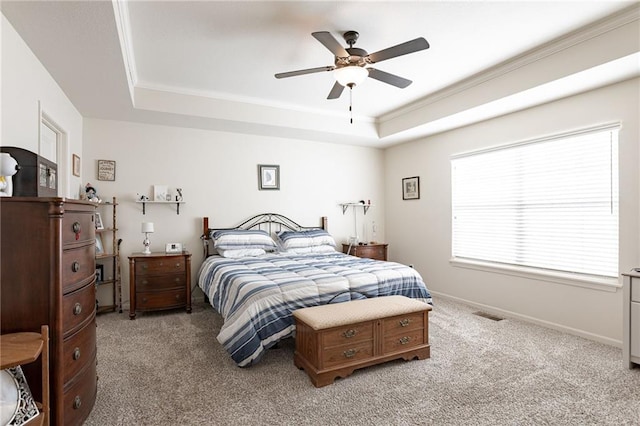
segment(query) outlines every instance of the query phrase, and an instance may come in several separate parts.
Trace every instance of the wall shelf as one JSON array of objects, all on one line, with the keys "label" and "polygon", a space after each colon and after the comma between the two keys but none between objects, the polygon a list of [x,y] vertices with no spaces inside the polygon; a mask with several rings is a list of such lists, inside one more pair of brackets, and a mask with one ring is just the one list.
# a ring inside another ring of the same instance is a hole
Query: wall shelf
[{"label": "wall shelf", "polygon": [[136,200],[136,203],[142,204],[143,210],[143,215],[147,214],[146,213],[146,204],[176,204],[176,211],[179,216],[179,209],[181,204],[185,204],[187,202],[183,201],[153,201],[147,200],[143,201],[139,200]]},{"label": "wall shelf", "polygon": [[363,207],[363,211],[366,216],[368,209],[372,206],[371,204],[355,203],[341,203],[340,206],[342,207],[343,215],[345,214],[349,207],[354,207],[354,209],[357,207]]}]

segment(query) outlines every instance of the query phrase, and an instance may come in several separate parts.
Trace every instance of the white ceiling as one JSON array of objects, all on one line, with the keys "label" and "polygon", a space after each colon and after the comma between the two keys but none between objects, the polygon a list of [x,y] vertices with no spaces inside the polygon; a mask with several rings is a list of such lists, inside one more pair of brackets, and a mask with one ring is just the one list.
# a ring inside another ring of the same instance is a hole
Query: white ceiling
[{"label": "white ceiling", "polygon": [[[638,2],[634,1],[367,1],[253,1],[85,1],[71,2],[3,1],[1,7],[4,14],[83,115],[87,117],[137,121],[305,139],[384,146],[426,133],[405,128],[397,134],[381,135],[379,123],[398,115],[397,111],[535,48]],[[344,45],[341,33],[354,29],[361,34],[356,46],[371,53],[421,36],[430,42],[430,49],[375,64],[377,68],[414,81],[404,90],[370,79],[353,90],[354,125],[349,124],[349,93],[346,89],[339,100],[326,100],[334,81],[330,71],[277,80],[274,73],[334,64],[332,54],[310,34],[315,31],[329,31]]]}]

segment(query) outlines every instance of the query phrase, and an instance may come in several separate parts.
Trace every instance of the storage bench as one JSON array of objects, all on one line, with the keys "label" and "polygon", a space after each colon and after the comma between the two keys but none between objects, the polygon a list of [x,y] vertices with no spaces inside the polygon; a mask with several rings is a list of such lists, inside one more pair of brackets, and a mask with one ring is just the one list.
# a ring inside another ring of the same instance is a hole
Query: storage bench
[{"label": "storage bench", "polygon": [[428,337],[428,313],[432,308],[427,303],[402,296],[387,296],[312,307],[300,309],[293,312],[296,325],[294,364],[299,368],[305,370],[315,386],[320,387],[333,383],[336,378],[349,376],[356,369],[381,363],[400,358],[410,360],[414,358],[423,359],[430,357],[430,347]]}]

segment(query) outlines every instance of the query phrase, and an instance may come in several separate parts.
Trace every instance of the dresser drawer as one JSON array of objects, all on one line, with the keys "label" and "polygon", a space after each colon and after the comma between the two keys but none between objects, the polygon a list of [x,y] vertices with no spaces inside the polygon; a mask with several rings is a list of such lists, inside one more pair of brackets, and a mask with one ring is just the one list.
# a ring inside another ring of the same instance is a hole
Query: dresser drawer
[{"label": "dresser drawer", "polygon": [[640,357],[640,303],[632,302],[630,309],[630,319],[631,323],[630,328],[630,355],[636,357]]},{"label": "dresser drawer", "polygon": [[137,293],[137,309],[141,310],[160,309],[168,309],[185,306],[186,302],[186,291],[184,288],[174,290],[154,292],[143,292]]},{"label": "dresser drawer", "polygon": [[373,341],[355,342],[351,345],[347,345],[323,350],[322,355],[322,368],[329,368],[337,365],[341,365],[364,360],[373,356]]},{"label": "dresser drawer", "polygon": [[145,291],[164,290],[178,288],[184,289],[186,282],[186,278],[184,274],[168,274],[170,275],[150,276],[144,276],[139,278],[136,283],[136,291],[140,293]]},{"label": "dresser drawer", "polygon": [[424,335],[422,329],[420,329],[407,331],[406,333],[390,336],[385,335],[383,343],[383,354],[386,354],[395,352],[404,351],[415,346],[422,345],[424,343]]},{"label": "dresser drawer", "polygon": [[404,333],[410,330],[420,329],[424,329],[424,315],[421,311],[415,313],[383,319],[383,331],[384,335],[390,335],[400,333]]},{"label": "dresser drawer", "polygon": [[64,341],[63,348],[63,379],[65,383],[71,380],[89,362],[95,362],[96,350],[96,326],[95,321],[92,321],[81,330]]},{"label": "dresser drawer", "polygon": [[66,212],[62,221],[62,240],[64,246],[72,243],[79,243],[91,241],[95,240],[95,230],[94,213],[95,207],[89,207],[93,210],[86,212]]},{"label": "dresser drawer", "polygon": [[355,344],[357,342],[372,340],[373,338],[373,323],[369,321],[365,323],[356,324],[325,331],[322,334],[322,348],[329,348],[334,346]]},{"label": "dresser drawer", "polygon": [[95,357],[87,363],[84,370],[76,378],[73,382],[69,383],[69,388],[64,390],[63,403],[63,411],[64,415],[63,424],[68,425],[81,425],[91,411],[94,405],[97,391],[96,368],[96,360]]},{"label": "dresser drawer", "polygon": [[158,258],[140,259],[137,260],[135,266],[135,272],[138,277],[146,275],[162,274],[166,273],[181,272],[185,272],[185,262],[183,256],[175,256],[175,258],[171,257]]},{"label": "dresser drawer", "polygon": [[62,315],[63,332],[65,335],[74,331],[80,325],[95,314],[95,307],[96,303],[95,294],[95,286],[90,284],[81,289],[63,296],[62,307],[63,308]]},{"label": "dresser drawer", "polygon": [[631,301],[636,302],[640,302],[640,281],[639,277],[634,279],[630,280],[630,285]]},{"label": "dresser drawer", "polygon": [[62,277],[63,293],[71,291],[81,286],[83,282],[95,275],[95,244],[90,244],[82,247],[63,251],[62,260]]}]

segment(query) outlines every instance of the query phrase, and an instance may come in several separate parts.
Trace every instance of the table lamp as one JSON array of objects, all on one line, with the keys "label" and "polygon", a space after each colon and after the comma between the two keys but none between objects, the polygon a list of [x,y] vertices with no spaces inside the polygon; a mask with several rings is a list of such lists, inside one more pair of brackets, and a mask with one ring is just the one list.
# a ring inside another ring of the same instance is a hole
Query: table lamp
[{"label": "table lamp", "polygon": [[145,234],[145,239],[143,240],[144,250],[141,252],[144,254],[151,254],[150,247],[150,241],[148,235],[149,233],[153,233],[154,231],[154,224],[151,222],[142,222],[141,232]]}]

